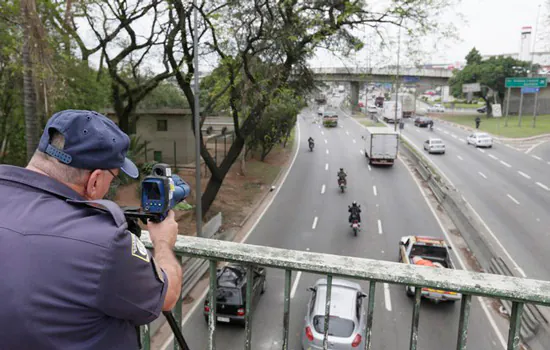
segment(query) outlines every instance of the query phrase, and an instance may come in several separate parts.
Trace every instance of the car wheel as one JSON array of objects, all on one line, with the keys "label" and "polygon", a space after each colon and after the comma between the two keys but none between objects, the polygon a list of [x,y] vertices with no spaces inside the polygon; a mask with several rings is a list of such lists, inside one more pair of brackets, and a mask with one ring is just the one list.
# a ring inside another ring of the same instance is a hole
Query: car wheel
[{"label": "car wheel", "polygon": [[264,281],[262,283],[261,290],[261,294],[264,294],[266,290],[266,281],[264,278]]},{"label": "car wheel", "polygon": [[444,154],[445,154],[445,150],[444,152],[441,153]]}]

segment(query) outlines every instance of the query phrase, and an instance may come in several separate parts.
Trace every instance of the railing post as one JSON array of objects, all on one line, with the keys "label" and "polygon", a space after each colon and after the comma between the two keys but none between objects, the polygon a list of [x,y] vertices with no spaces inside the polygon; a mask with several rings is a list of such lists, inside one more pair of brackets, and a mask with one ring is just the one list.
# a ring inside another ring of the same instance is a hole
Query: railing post
[{"label": "railing post", "polygon": [[510,319],[510,325],[508,337],[508,341],[507,350],[518,350],[520,342],[520,332],[522,317],[524,303],[517,302],[513,302],[512,307],[512,311]]},{"label": "railing post", "polygon": [[324,327],[323,348],[325,350],[329,349],[328,348],[328,335],[329,323],[330,315],[331,297],[332,279],[332,275],[327,275],[327,285],[325,305]]},{"label": "railing post", "polygon": [[246,294],[245,317],[245,331],[246,335],[245,344],[245,350],[251,350],[251,313],[252,297],[252,293],[254,281],[254,269],[253,265],[248,265],[247,270],[247,277]]},{"label": "railing post", "polygon": [[[179,330],[182,331],[182,309],[183,297],[180,293],[180,297],[179,297],[173,312],[175,320],[176,320],[178,327]],[[174,350],[181,350],[177,341],[174,341]],[[183,260],[184,260],[183,256],[179,256],[180,263],[183,267]]]},{"label": "railing post", "polygon": [[141,350],[150,350],[150,326],[151,325],[147,324],[140,327],[140,336],[142,344]]},{"label": "railing post", "polygon": [[372,334],[373,314],[374,310],[375,300],[375,293],[376,281],[370,281],[369,289],[368,302],[367,318],[366,323],[365,346],[365,350],[371,350]]},{"label": "railing post", "polygon": [[418,333],[419,317],[421,301],[421,296],[422,288],[417,286],[415,288],[415,296],[413,313],[412,320],[411,332],[410,341],[410,350],[417,350]]},{"label": "railing post", "polygon": [[467,340],[468,325],[470,312],[471,300],[471,295],[462,295],[461,307],[459,323],[459,328],[457,346],[457,350],[466,350]]},{"label": "railing post", "polygon": [[288,350],[289,330],[290,303],[291,281],[292,271],[288,269],[285,272],[284,300],[284,304],[283,327],[283,345],[282,350]]},{"label": "railing post", "polygon": [[209,290],[209,305],[210,309],[209,312],[209,334],[208,341],[209,345],[208,350],[215,350],[215,339],[216,317],[216,310],[217,274],[217,265],[216,260],[210,260],[209,264],[209,273],[210,283]]}]

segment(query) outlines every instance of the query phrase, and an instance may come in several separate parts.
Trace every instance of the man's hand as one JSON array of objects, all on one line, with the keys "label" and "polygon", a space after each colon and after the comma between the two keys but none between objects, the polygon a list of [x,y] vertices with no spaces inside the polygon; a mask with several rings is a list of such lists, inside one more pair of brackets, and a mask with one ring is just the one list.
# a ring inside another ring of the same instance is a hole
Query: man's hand
[{"label": "man's hand", "polygon": [[175,215],[173,210],[170,210],[166,218],[160,223],[156,223],[148,221],[147,225],[153,245],[156,246],[165,243],[171,248],[174,248],[178,232],[178,224],[175,220]]},{"label": "man's hand", "polygon": [[182,281],[182,269],[173,251],[178,233],[178,224],[175,220],[175,214],[171,209],[164,221],[157,223],[148,222],[147,224],[152,242],[154,247],[154,257],[156,262],[166,274],[167,278],[168,288],[163,306],[163,311],[171,310],[175,305],[181,293]]}]

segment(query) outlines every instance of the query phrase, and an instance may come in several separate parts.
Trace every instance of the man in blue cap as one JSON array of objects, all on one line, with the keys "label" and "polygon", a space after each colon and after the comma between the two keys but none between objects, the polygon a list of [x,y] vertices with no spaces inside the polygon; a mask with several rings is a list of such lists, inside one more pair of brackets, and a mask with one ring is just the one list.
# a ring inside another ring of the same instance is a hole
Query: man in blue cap
[{"label": "man in blue cap", "polygon": [[149,323],[158,317],[162,310],[172,310],[181,293],[182,271],[173,251],[178,230],[173,211],[160,223],[148,223],[148,229],[155,248],[153,257],[137,237],[129,232],[122,210],[115,203],[101,199],[107,194],[111,183],[121,171],[134,178],[139,176],[138,169],[126,156],[130,140],[111,120],[96,112],[77,110],[65,110],[53,115],[46,125],[37,150],[26,168],[0,164],[0,265],[4,267],[0,292],[0,349],[137,349],[139,342],[135,327]]}]

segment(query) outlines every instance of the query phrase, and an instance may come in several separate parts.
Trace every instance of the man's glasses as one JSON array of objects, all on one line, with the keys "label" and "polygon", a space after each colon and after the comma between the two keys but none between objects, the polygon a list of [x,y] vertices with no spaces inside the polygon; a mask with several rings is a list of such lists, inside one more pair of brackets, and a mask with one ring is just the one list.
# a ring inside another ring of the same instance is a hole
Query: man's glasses
[{"label": "man's glasses", "polygon": [[110,187],[114,187],[116,188],[120,186],[121,182],[121,180],[119,176],[115,174],[109,169],[107,170],[113,177],[113,179],[111,183]]}]

